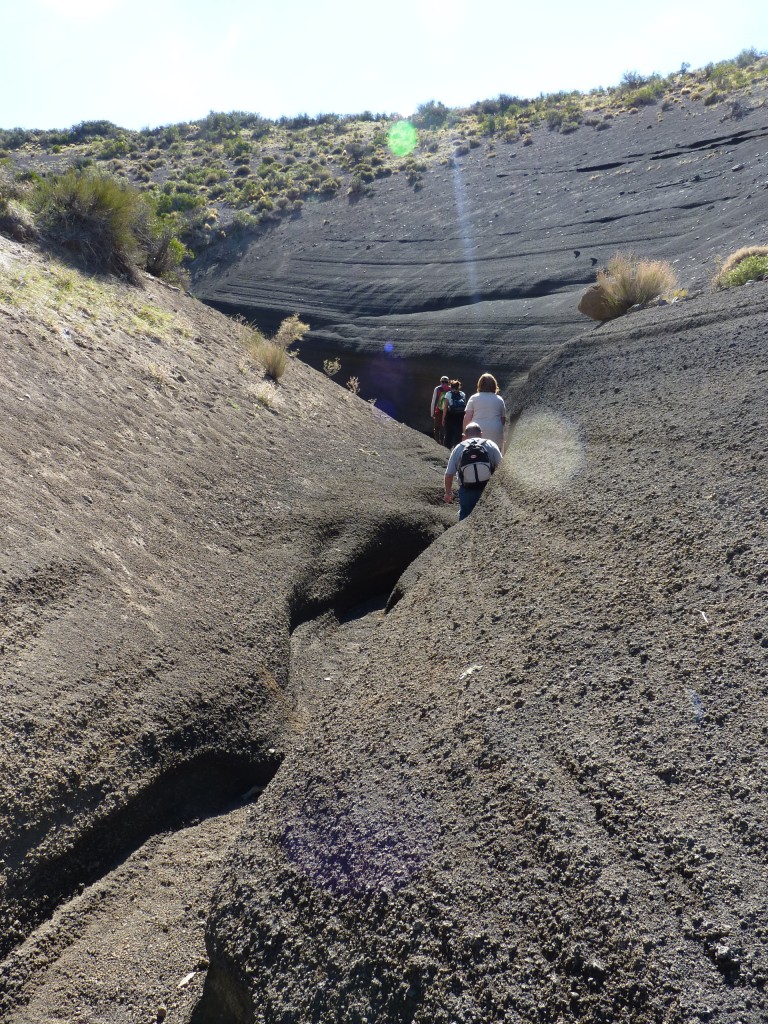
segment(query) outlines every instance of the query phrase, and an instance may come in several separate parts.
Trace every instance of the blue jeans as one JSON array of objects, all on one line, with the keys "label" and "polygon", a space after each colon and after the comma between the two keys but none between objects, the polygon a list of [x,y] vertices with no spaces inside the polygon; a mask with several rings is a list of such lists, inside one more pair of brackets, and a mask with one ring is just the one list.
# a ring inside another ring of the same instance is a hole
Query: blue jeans
[{"label": "blue jeans", "polygon": [[468,489],[460,486],[458,490],[459,508],[459,521],[463,520],[472,512],[483,492],[484,487]]}]

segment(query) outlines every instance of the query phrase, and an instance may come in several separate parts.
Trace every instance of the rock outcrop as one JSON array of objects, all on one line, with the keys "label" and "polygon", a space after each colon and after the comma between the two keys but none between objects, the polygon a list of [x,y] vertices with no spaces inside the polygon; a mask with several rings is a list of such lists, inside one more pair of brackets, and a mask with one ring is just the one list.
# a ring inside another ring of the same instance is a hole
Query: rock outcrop
[{"label": "rock outcrop", "polygon": [[610,300],[601,285],[596,284],[589,287],[582,296],[577,307],[580,313],[596,321],[604,322],[615,317],[615,310]]}]

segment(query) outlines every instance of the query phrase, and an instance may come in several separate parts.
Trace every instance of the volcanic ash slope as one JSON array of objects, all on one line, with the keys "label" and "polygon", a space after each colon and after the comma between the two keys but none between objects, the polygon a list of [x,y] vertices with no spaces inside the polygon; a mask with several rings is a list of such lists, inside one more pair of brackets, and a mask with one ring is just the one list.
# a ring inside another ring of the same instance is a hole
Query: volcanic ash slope
[{"label": "volcanic ash slope", "polygon": [[[142,290],[86,276],[0,237],[0,306],[2,446],[0,458],[3,543],[0,555],[0,668],[3,698],[0,728],[0,957],[12,953],[62,905],[153,836],[204,818],[273,775],[283,755],[286,723],[296,715],[290,668],[290,634],[302,620],[389,588],[405,566],[445,530],[446,512],[438,501],[444,454],[432,440],[416,434],[292,358],[278,385],[269,384],[259,363],[248,360],[233,323],[177,290],[148,280]],[[148,991],[174,994],[182,966],[171,961],[167,951],[151,963],[147,954],[128,997],[141,1021],[152,1011]],[[0,1017],[19,990],[30,969],[19,956],[0,965]],[[167,895],[166,883],[147,871],[138,893]],[[125,975],[116,954],[109,969],[126,991]],[[63,994],[47,1010],[66,1015]],[[178,881],[186,865],[166,869]]]},{"label": "volcanic ash slope", "polygon": [[448,1022],[757,1022],[765,1020],[768,826],[765,789],[766,555],[766,285],[755,286],[618,320],[565,347],[533,377],[502,468],[470,520],[448,531],[404,574],[388,613],[329,649],[327,620],[305,626],[295,661],[306,725],[289,746],[283,766],[251,818],[216,901],[207,936],[212,964],[200,1020],[303,1021]]}]

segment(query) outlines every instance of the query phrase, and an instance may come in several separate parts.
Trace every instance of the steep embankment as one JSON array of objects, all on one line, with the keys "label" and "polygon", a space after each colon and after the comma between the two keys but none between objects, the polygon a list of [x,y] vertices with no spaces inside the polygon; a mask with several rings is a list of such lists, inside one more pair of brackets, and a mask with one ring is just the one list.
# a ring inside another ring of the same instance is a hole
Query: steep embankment
[{"label": "steep embankment", "polygon": [[[31,995],[46,968],[82,933],[65,921],[105,909],[110,882],[50,931],[44,924],[56,908],[156,834],[195,824],[270,780],[282,760],[287,723],[296,724],[296,695],[290,672],[290,635],[301,622],[329,608],[341,609],[390,587],[404,567],[443,530],[450,514],[438,503],[443,454],[432,442],[396,423],[295,359],[275,387],[240,347],[236,325],[186,295],[148,279],[144,290],[84,276],[0,237],[0,298],[3,544],[0,559],[0,665],[4,702],[0,722],[0,955],[4,956],[42,925],[29,957],[9,957],[0,972],[0,1016]],[[176,926],[200,930],[210,883],[204,864],[221,859],[220,842],[190,837],[192,863],[158,869],[164,857],[140,853],[131,893],[159,911],[152,928],[166,946],[142,948],[141,974],[128,986],[120,974],[136,969],[115,940],[106,978],[82,970],[84,952],[71,959],[91,987],[70,1004],[56,987],[36,1019],[52,1019],[66,1005],[145,1019],[161,997],[174,994],[183,964],[193,970],[200,958],[173,934]],[[177,916],[160,910],[176,882],[183,887]],[[109,1009],[107,994],[122,988],[127,1006]],[[24,986],[32,961],[38,973]],[[137,940],[125,926],[126,947]]]},{"label": "steep embankment", "polygon": [[715,270],[715,261],[742,245],[768,239],[768,168],[765,162],[768,116],[762,92],[744,98],[740,107],[704,106],[687,98],[664,109],[652,106],[604,120],[566,136],[540,127],[531,132],[532,145],[488,141],[424,173],[416,190],[400,174],[374,183],[371,197],[347,196],[306,204],[300,215],[268,228],[245,247],[229,242],[211,249],[195,266],[193,289],[206,302],[268,324],[297,309],[313,328],[302,356],[319,368],[326,357],[340,356],[343,376],[357,374],[365,396],[373,395],[398,418],[425,429],[428,396],[440,373],[456,374],[472,388],[480,370],[492,370],[509,386],[568,336],[591,329],[576,308],[580,292],[594,281],[595,269],[619,249],[674,261],[683,287],[692,290],[705,286]]},{"label": "steep embankment", "polygon": [[766,553],[766,285],[643,313],[594,330],[565,347],[531,381],[501,470],[470,520],[448,532],[405,573],[387,616],[333,648],[333,621],[327,616],[296,636],[296,679],[306,724],[289,745],[281,772],[255,810],[218,895],[208,932],[212,965],[198,1021],[509,1022],[616,1022],[682,1024],[698,1021],[758,1024],[766,1019],[768,808],[765,789]]}]

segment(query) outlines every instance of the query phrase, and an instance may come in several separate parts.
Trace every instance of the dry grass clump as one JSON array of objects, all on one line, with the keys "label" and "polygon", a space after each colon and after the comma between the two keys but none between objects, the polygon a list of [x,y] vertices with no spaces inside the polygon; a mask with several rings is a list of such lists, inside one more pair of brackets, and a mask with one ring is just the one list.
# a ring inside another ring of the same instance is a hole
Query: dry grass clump
[{"label": "dry grass clump", "polygon": [[643,260],[632,254],[616,253],[604,269],[600,269],[597,274],[597,284],[605,298],[614,318],[622,315],[634,305],[645,303],[658,296],[673,293],[678,287],[677,273],[669,262],[661,260]]},{"label": "dry grass clump", "polygon": [[267,375],[276,381],[282,377],[287,367],[288,361],[288,355],[286,349],[282,347],[272,340],[266,340],[262,346],[260,360]]},{"label": "dry grass clump", "polygon": [[719,290],[739,286],[753,280],[763,280],[768,278],[768,246],[745,246],[731,254],[724,262],[711,282],[712,290]]},{"label": "dry grass clump", "polygon": [[289,317],[283,320],[272,340],[278,346],[286,350],[293,344],[301,340],[309,329],[309,325],[300,320],[296,312]]},{"label": "dry grass clump", "polygon": [[257,328],[240,317],[237,321],[240,331],[240,336],[246,352],[253,362],[261,365],[267,375],[276,381],[286,372],[289,357],[288,348],[303,337],[309,329],[309,325],[301,321],[296,313],[283,320],[274,336],[269,339]]}]

